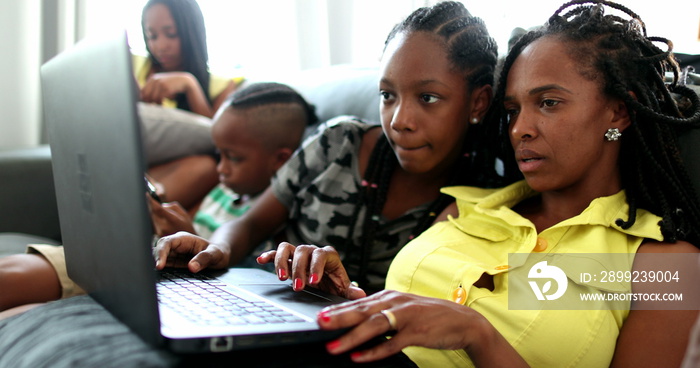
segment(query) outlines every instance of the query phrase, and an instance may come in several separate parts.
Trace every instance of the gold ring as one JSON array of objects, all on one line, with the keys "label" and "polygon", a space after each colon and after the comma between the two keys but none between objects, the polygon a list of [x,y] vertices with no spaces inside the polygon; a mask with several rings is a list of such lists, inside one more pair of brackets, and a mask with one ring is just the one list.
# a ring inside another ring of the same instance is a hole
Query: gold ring
[{"label": "gold ring", "polygon": [[380,311],[381,314],[385,316],[388,321],[390,326],[390,330],[397,330],[397,323],[395,315],[390,311],[386,309]]}]

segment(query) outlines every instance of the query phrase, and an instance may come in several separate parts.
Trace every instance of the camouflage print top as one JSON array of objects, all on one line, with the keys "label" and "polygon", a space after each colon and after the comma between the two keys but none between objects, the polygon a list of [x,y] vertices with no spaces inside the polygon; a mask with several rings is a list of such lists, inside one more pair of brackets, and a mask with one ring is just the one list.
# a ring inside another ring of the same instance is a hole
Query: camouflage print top
[{"label": "camouflage print top", "polygon": [[[273,193],[289,210],[289,220],[286,232],[286,240],[293,244],[312,244],[320,246],[330,245],[338,250],[351,277],[357,275],[360,260],[361,248],[359,242],[366,208],[360,209],[351,245],[346,240],[362,179],[358,166],[358,160],[363,134],[377,125],[346,116],[332,119],[320,126],[303,144],[295,154],[277,173],[272,182]],[[384,282],[389,265],[396,254],[407,242],[412,230],[417,224],[429,204],[425,204],[410,210],[398,218],[389,221],[380,217],[368,267],[369,285],[360,285],[370,293],[384,288]]]}]

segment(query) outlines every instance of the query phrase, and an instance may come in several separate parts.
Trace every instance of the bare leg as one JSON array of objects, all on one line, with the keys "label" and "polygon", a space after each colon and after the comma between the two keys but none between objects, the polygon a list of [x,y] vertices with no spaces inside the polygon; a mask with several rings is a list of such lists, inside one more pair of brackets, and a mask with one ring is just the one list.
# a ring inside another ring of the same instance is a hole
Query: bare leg
[{"label": "bare leg", "polygon": [[42,303],[59,299],[62,293],[61,286],[56,272],[52,265],[43,256],[36,254],[18,254],[0,258],[0,303],[0,311],[33,303]]},{"label": "bare leg", "polygon": [[150,168],[148,174],[165,187],[166,201],[170,202],[175,201],[179,202],[184,208],[191,212],[201,201],[212,188],[218,184],[218,175],[216,169],[216,162],[213,157],[205,155],[190,156]]}]

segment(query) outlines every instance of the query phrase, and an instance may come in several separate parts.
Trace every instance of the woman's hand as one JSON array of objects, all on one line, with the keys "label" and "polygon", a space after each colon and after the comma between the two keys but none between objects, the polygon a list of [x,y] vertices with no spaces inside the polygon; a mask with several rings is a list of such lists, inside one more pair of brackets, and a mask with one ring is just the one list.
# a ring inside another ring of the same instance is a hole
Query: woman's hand
[{"label": "woman's hand", "polygon": [[324,329],[336,329],[353,327],[348,333],[326,345],[330,354],[341,354],[352,350],[378,336],[385,336],[393,333],[392,337],[377,345],[364,350],[350,353],[354,362],[367,362],[383,359],[399,352],[405,347],[412,346],[451,350],[464,349],[473,361],[478,365],[487,362],[495,366],[528,366],[521,357],[482,315],[470,308],[447,300],[425,297],[394,291],[385,290],[365,298],[328,307],[319,313],[317,322]]},{"label": "woman's hand", "polygon": [[230,251],[229,247],[222,245],[210,243],[208,240],[192,234],[184,232],[178,232],[176,234],[164,237],[157,242],[154,252],[156,259],[156,269],[161,270],[166,267],[186,267],[192,272],[198,272],[206,268],[210,268],[221,269],[229,267]]},{"label": "woman's hand", "polygon": [[185,72],[165,72],[154,74],[148,78],[141,90],[140,97],[142,101],[152,103],[161,104],[164,99],[174,99],[177,94],[183,93],[187,93],[199,86],[197,81],[192,74]]},{"label": "woman's hand", "polygon": [[195,232],[191,218],[187,211],[177,202],[160,203],[149,196],[150,212],[151,217],[154,227],[155,233],[160,237],[171,235],[181,231],[188,232],[194,234]]},{"label": "woman's hand", "polygon": [[257,258],[259,264],[274,262],[278,277],[282,280],[287,280],[291,275],[294,290],[298,291],[303,290],[306,285],[310,285],[326,292],[353,300],[367,296],[365,292],[352,284],[336,250],[330,246],[320,247],[313,245],[302,245],[296,246],[282,241],[276,250],[266,252]]}]

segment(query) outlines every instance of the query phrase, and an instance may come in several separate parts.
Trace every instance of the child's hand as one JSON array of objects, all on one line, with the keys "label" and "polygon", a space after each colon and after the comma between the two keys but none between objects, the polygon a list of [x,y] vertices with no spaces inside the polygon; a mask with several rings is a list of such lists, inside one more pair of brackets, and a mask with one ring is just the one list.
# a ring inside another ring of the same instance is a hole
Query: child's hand
[{"label": "child's hand", "polygon": [[155,233],[160,237],[171,235],[180,231],[195,233],[192,223],[192,219],[187,212],[178,202],[160,203],[149,196],[150,213],[154,228]]},{"label": "child's hand", "polygon": [[257,259],[258,264],[264,264],[274,262],[279,279],[284,281],[291,277],[293,281],[293,287],[295,291],[301,291],[308,285],[332,294],[344,297],[352,300],[365,297],[367,293],[351,282],[336,250],[330,246],[320,247],[313,245],[303,245],[295,246],[286,242],[281,242],[277,249],[263,253]]},{"label": "child's hand", "polygon": [[221,269],[229,267],[230,253],[229,247],[223,245],[210,243],[207,239],[185,232],[180,232],[159,239],[154,250],[154,255],[156,258],[156,269],[161,270],[166,267],[186,267],[192,272],[198,272],[206,268]]}]

